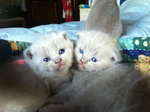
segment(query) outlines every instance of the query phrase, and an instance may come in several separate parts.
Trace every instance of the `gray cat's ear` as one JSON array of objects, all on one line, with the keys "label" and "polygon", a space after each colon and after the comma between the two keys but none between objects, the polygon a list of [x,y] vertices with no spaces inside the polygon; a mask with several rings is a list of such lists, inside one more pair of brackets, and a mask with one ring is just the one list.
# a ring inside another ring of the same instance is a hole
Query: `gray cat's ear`
[{"label": "gray cat's ear", "polygon": [[29,59],[32,60],[33,54],[31,52],[31,48],[30,50],[29,48],[25,50],[23,54],[24,54],[24,57]]},{"label": "gray cat's ear", "polygon": [[116,49],[114,50],[113,50],[112,54],[113,54],[111,58],[112,61],[117,62],[123,61],[122,60],[121,52],[117,49]]}]

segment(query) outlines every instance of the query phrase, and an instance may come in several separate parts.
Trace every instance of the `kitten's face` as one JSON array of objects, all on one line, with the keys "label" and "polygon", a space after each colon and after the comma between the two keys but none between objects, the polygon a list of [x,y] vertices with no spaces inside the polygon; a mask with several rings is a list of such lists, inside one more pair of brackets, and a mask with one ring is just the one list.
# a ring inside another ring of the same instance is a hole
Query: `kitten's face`
[{"label": "kitten's face", "polygon": [[72,64],[73,45],[70,40],[66,38],[66,34],[65,34],[62,32],[52,32],[50,33],[45,35],[34,43],[29,48],[24,51],[25,58],[27,62],[31,67],[34,71],[41,75],[42,74],[49,76],[50,75],[58,72],[62,74],[67,73],[69,69]]},{"label": "kitten's face", "polygon": [[83,31],[78,33],[79,39],[77,42],[75,49],[75,56],[78,64],[78,68],[81,70],[86,71],[96,71],[100,70],[105,69],[113,64],[114,62],[122,60],[120,54],[115,45],[115,44],[111,38],[107,35],[99,32],[93,31]]}]

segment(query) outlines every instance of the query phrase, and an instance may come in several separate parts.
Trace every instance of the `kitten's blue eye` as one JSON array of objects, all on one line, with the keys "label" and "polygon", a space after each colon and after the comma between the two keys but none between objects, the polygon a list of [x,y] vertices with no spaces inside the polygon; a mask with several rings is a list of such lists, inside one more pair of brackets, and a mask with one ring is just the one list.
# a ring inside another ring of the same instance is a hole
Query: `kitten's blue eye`
[{"label": "kitten's blue eye", "polygon": [[65,51],[65,49],[60,49],[59,52],[60,55],[64,53]]},{"label": "kitten's blue eye", "polygon": [[95,62],[99,61],[94,57],[93,57],[90,59],[94,62]]},{"label": "kitten's blue eye", "polygon": [[43,61],[48,62],[50,61],[50,57],[47,57],[43,59]]},{"label": "kitten's blue eye", "polygon": [[80,49],[81,50],[79,50],[81,54],[84,54],[84,51]]}]

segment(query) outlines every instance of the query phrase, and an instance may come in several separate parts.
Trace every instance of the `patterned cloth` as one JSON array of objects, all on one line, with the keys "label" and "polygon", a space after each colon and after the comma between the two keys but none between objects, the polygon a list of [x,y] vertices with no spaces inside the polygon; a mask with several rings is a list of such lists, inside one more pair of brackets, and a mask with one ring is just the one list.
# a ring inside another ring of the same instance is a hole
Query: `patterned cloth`
[{"label": "patterned cloth", "polygon": [[17,55],[21,54],[23,50],[30,46],[31,43],[26,42],[14,41],[8,41],[10,44],[12,52],[12,55]]},{"label": "patterned cloth", "polygon": [[142,37],[137,37],[133,38],[123,38],[117,39],[117,44],[119,48],[122,52],[123,60],[126,62],[134,62],[135,64],[135,69],[139,71],[143,74],[145,75],[146,74],[150,75],[150,38],[146,37],[148,38]]}]

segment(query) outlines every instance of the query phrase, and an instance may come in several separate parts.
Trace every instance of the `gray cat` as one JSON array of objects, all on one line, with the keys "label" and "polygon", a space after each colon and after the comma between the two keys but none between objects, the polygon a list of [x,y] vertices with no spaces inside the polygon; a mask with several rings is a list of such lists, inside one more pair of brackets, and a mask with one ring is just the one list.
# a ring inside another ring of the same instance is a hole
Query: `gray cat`
[{"label": "gray cat", "polygon": [[47,88],[43,83],[36,75],[36,74],[32,72],[28,65],[24,64],[16,64],[11,61],[7,62],[9,63],[5,62],[0,65],[0,112],[34,112],[42,105],[43,105],[47,98],[49,94],[49,90]]},{"label": "gray cat", "polygon": [[[118,111],[126,112],[125,109],[130,109],[130,104],[132,108],[136,108],[136,104],[141,106],[142,98],[145,98],[145,96],[149,91],[150,87],[145,84],[145,79],[147,83],[150,81],[149,78],[141,79],[142,75],[137,72],[130,64],[126,63],[120,63],[121,59],[120,53],[117,49],[115,43],[112,38],[108,35],[101,32],[94,31],[88,32],[79,32],[79,39],[76,46],[75,50],[78,66],[81,71],[74,71],[74,76],[72,84],[66,89],[57,94],[49,99],[50,104],[40,109],[40,112],[50,112],[48,111],[55,112],[120,112]],[[142,93],[140,97],[136,98],[136,93],[138,97],[141,92]],[[149,105],[150,100],[146,100]],[[104,48],[105,43],[108,45]],[[94,38],[90,38],[92,34]],[[133,107],[132,106],[132,102],[134,102]],[[83,43],[84,40],[87,43]],[[143,85],[145,86],[140,86],[138,85]],[[53,104],[57,103],[58,105]],[[138,111],[133,111],[136,112]]]},{"label": "gray cat", "polygon": [[88,16],[86,21],[85,22],[84,30],[97,30],[108,34],[114,38],[117,38],[121,36],[122,32],[122,24],[120,19],[119,8],[117,4],[116,0],[94,0],[93,7],[92,7],[90,12]]},{"label": "gray cat", "polygon": [[[64,103],[63,105],[59,104],[60,105],[52,104],[50,105],[41,111],[42,112],[93,112],[149,112],[150,110],[149,103],[150,105],[150,85],[149,87],[150,81],[150,77],[143,77],[132,68],[130,64],[122,63],[118,64],[116,64],[113,66],[103,71],[104,72],[97,72],[92,74],[97,75],[98,73],[99,77],[91,82],[84,92],[83,92],[77,97],[69,102]],[[84,72],[80,72],[81,74],[79,75],[84,75],[88,73]]]}]

